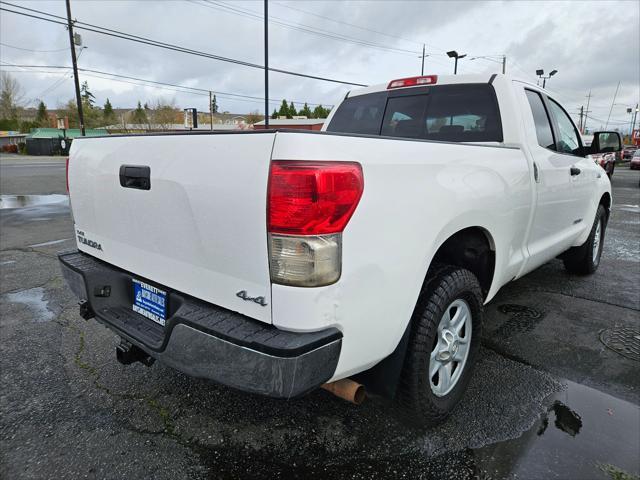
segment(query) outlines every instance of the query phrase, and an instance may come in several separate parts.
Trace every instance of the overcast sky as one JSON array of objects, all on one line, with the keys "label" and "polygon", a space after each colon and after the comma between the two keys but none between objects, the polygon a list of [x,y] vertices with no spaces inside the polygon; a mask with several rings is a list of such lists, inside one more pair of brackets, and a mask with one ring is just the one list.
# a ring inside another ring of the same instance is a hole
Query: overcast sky
[{"label": "overcast sky", "polygon": [[[469,55],[459,62],[459,73],[489,73],[501,71],[500,59],[470,58],[506,54],[508,74],[535,81],[535,69],[559,70],[547,85],[572,114],[587,102],[586,95],[591,91],[589,127],[599,127],[608,117],[618,81],[620,85],[609,125],[628,129],[630,115],[625,112],[640,100],[640,3],[636,1],[469,2],[395,1],[270,1],[270,67],[365,84],[383,83],[395,78],[420,74],[422,44],[426,43],[425,73],[451,74],[454,62],[444,53],[453,49]],[[100,1],[72,0],[72,13],[77,20],[221,56],[263,65],[262,1],[185,0],[181,1]],[[80,30],[85,47],[79,58],[79,67],[222,92],[264,97],[263,71],[185,54]],[[68,73],[41,73],[47,69],[22,69],[5,64],[71,66],[67,33],[63,26],[0,11],[0,69],[10,72],[23,86],[26,101],[35,106],[40,98],[52,109],[74,97],[73,83]],[[80,73],[81,80],[87,80],[100,105],[109,98],[114,107],[132,107],[139,101],[152,103],[160,96],[182,108],[194,107],[207,112],[208,96],[130,84]],[[270,74],[271,111],[281,99],[333,105],[350,89],[355,87],[275,73]],[[235,112],[264,111],[263,102],[217,95],[221,110]],[[66,17],[64,0],[6,1]]]}]

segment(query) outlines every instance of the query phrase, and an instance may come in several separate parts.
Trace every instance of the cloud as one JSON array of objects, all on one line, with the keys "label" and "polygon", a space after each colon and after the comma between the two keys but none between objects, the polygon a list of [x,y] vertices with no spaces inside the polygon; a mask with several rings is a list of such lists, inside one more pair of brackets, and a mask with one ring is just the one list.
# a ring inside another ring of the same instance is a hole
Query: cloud
[{"label": "cloud", "polygon": [[[270,0],[270,66],[368,84],[420,73],[422,43],[427,45],[426,71],[442,75],[451,73],[453,63],[444,53],[452,49],[469,55],[459,63],[460,73],[491,73],[500,70],[499,58],[471,58],[506,54],[508,72],[535,81],[535,68],[560,71],[548,84],[573,114],[591,89],[593,116],[607,116],[617,82],[621,83],[612,118],[619,120],[627,118],[624,105],[638,102],[640,78],[639,2],[518,2],[316,1],[298,2]],[[72,1],[73,14],[78,20],[203,51],[263,64],[262,1],[233,2],[218,0],[168,1]],[[79,62],[82,67],[217,91],[263,97],[263,71],[81,31],[85,47]],[[0,21],[1,43],[36,50],[64,49],[68,44],[67,31],[61,26],[2,12]],[[152,101],[156,97],[175,98],[176,104],[207,110],[207,97],[84,76],[101,104],[108,96],[115,107],[134,106],[138,99]],[[277,104],[282,98],[334,105],[350,88],[342,85],[270,73],[270,95]],[[60,75],[14,72],[31,100],[43,97],[46,103],[54,106],[73,97],[73,83]],[[28,52],[1,46],[0,57],[3,62],[45,65],[69,65],[69,52]],[[243,101],[217,97],[224,111],[245,112],[264,109],[262,101]],[[57,1],[21,1],[21,5],[65,16],[64,4]]]}]

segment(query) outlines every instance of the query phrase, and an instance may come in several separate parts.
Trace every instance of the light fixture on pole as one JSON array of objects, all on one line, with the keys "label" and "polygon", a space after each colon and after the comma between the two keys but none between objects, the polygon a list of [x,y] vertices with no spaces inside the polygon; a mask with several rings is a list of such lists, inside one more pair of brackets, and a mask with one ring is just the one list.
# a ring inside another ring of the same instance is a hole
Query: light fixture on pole
[{"label": "light fixture on pole", "polygon": [[467,54],[463,54],[461,55],[456,51],[448,51],[447,54],[450,58],[454,58],[455,59],[454,70],[454,75],[458,74],[457,73],[457,68],[458,60],[467,56]]},{"label": "light fixture on pole", "polygon": [[[548,76],[544,76],[544,70],[540,69],[536,70],[536,75],[538,75],[539,79],[543,79],[543,88],[545,88],[546,84],[546,80],[550,79],[554,75],[559,72],[555,69],[550,72]],[[538,80],[538,84],[539,86],[539,82]]]}]

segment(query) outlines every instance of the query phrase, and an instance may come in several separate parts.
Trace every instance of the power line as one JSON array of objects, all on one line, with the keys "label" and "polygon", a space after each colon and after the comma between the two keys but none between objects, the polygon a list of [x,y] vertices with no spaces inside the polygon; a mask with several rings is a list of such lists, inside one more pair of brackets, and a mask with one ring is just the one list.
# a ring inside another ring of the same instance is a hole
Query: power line
[{"label": "power line", "polygon": [[[175,87],[165,89],[185,93],[194,93],[199,95],[208,96],[209,91],[223,97],[236,100],[250,100],[255,103],[264,101],[264,97],[254,96],[220,91],[182,85],[173,83],[151,80],[92,69],[79,67],[78,70],[90,77],[107,79],[117,81],[121,81],[124,83],[132,83],[132,82],[116,79],[123,79],[143,82],[166,87]],[[70,67],[55,65],[34,65],[16,64],[4,62],[1,66],[10,66],[20,68],[30,68],[67,69]],[[293,103],[300,104],[306,103],[311,106],[317,106],[323,104],[291,100]],[[48,73],[57,73],[55,72],[46,72],[42,70],[33,70],[33,72]],[[269,103],[279,105],[280,101],[273,100]],[[106,75],[114,78],[97,77],[96,75]],[[133,84],[143,86],[153,86],[151,85],[142,85],[133,83]],[[173,88],[182,89],[177,90]]]},{"label": "power line", "polygon": [[321,15],[301,9],[287,5],[282,2],[271,2],[283,7],[313,16],[340,24],[344,25],[349,26],[381,35],[401,40],[419,45],[421,45],[425,42],[418,42],[414,40],[407,39],[396,35],[390,34],[354,24],[346,22],[329,17]]},{"label": "power line", "polygon": [[[221,56],[155,40],[149,38],[131,34],[91,24],[85,22],[75,21],[74,28],[148,45],[179,52],[239,65],[264,70],[264,66],[257,64],[228,57]],[[276,68],[269,68],[269,72],[274,72],[317,80],[347,85],[362,86],[368,86],[363,84],[307,74]],[[8,9],[4,7],[0,7],[1,10],[16,14],[63,25],[66,23],[50,18],[46,18],[23,12]],[[56,15],[4,2],[0,2],[13,7],[34,12],[54,18],[63,18]]]},{"label": "power line", "polygon": [[0,42],[0,46],[1,45],[5,47],[29,52],[40,53],[51,53],[56,52],[67,51],[68,49],[66,48],[50,50],[40,50],[23,48],[15,46]]},{"label": "power line", "polygon": [[[388,52],[412,56],[419,52],[411,50],[380,44],[366,40],[348,36],[321,29],[308,25],[292,22],[282,18],[270,15],[269,18],[269,23],[333,40],[351,43]],[[264,21],[263,16],[250,10],[230,5],[224,2],[217,2],[210,0],[202,0],[207,4],[199,3],[193,0],[188,0],[192,3],[205,7],[215,9],[259,21]]]}]

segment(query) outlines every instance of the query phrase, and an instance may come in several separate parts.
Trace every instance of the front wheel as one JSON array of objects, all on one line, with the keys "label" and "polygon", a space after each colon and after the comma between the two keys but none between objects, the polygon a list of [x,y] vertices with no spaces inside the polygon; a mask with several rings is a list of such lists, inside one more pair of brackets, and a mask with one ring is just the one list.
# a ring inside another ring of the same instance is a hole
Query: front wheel
[{"label": "front wheel", "polygon": [[444,420],[459,402],[471,377],[479,346],[483,316],[483,298],[478,280],[470,271],[459,267],[447,266],[438,268],[423,289],[412,319],[412,329],[398,392],[401,414],[415,425],[432,426]]},{"label": "front wheel", "polygon": [[572,248],[563,255],[563,262],[566,270],[571,273],[583,275],[594,273],[599,266],[603,247],[607,216],[604,206],[599,205],[590,234],[585,243],[581,246]]}]

